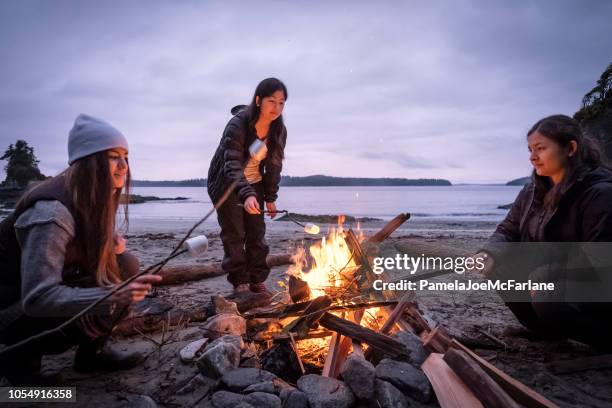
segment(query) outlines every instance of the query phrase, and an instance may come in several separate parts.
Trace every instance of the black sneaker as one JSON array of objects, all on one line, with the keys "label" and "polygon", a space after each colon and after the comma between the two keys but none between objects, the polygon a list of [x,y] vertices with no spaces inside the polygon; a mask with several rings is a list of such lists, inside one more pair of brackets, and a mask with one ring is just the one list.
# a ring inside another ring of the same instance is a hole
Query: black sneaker
[{"label": "black sneaker", "polygon": [[125,352],[116,350],[111,347],[106,345],[98,349],[95,345],[89,344],[81,344],[77,349],[75,356],[73,367],[75,371],[83,373],[98,371],[112,371],[129,369],[138,365],[144,361],[145,357],[142,353],[136,352]]}]

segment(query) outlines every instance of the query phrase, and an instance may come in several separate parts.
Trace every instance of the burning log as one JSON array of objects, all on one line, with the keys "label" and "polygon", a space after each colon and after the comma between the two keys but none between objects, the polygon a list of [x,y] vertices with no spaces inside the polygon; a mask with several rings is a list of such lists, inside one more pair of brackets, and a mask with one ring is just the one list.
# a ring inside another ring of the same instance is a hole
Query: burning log
[{"label": "burning log", "polygon": [[303,315],[286,326],[283,331],[285,333],[295,332],[300,337],[306,336],[311,327],[323,316],[326,310],[331,304],[332,302],[330,298],[326,296],[320,296],[313,301],[304,311]]},{"label": "burning log", "polygon": [[357,341],[368,344],[371,347],[394,357],[406,357],[406,352],[404,345],[398,341],[386,335],[380,334],[372,330],[333,315],[329,313],[325,313],[318,322],[321,326]]},{"label": "burning log", "polygon": [[[261,318],[283,318],[291,316],[300,316],[308,306],[312,304],[313,300],[309,301],[301,302],[285,306],[282,310],[269,311],[252,313],[247,311],[244,315],[246,319]],[[333,311],[348,311],[357,309],[379,307],[383,307],[396,305],[399,301],[395,300],[387,300],[385,301],[378,301],[342,304],[332,305],[326,310]]]},{"label": "burning log", "polygon": [[468,387],[483,404],[486,407],[497,407],[520,408],[520,405],[513,400],[481,367],[464,352],[456,349],[449,349],[444,356],[444,360],[463,381]]},{"label": "burning log", "polygon": [[297,303],[306,300],[310,298],[311,292],[309,287],[307,283],[301,279],[293,275],[289,275],[288,288],[289,294],[293,302]]},{"label": "burning log", "polygon": [[[161,283],[158,285],[171,285],[219,276],[224,274],[220,262],[204,265],[182,265],[166,266],[160,271],[159,275],[163,278]],[[284,254],[282,255],[272,255],[267,257],[267,264],[270,267],[292,264],[291,255]]]}]

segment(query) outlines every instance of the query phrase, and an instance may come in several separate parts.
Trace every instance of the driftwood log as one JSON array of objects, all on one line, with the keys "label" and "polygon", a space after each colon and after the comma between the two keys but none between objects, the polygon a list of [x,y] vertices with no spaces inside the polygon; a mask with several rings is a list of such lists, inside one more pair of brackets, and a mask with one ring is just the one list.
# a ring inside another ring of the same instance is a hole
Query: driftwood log
[{"label": "driftwood log", "polygon": [[[210,264],[200,265],[189,264],[191,265],[180,265],[166,266],[161,270],[159,274],[164,279],[157,285],[171,285],[198,280],[219,276],[224,274],[221,266],[221,262],[220,262]],[[287,254],[283,254],[281,255],[271,255],[267,257],[267,263],[269,267],[273,267],[291,264],[291,255]]]}]

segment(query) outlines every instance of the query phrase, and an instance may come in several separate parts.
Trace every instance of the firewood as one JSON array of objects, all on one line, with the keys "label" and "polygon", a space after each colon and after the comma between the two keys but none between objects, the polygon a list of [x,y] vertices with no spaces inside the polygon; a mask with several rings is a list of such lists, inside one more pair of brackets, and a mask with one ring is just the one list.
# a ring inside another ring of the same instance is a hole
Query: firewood
[{"label": "firewood", "polygon": [[485,371],[511,396],[519,403],[528,408],[559,408],[556,404],[552,402],[530,388],[521,383],[479,356],[475,353],[456,340],[452,340],[450,347],[463,351],[473,359]]},{"label": "firewood", "polygon": [[[300,316],[303,312],[313,301],[309,301],[301,302],[285,306],[282,310],[251,313],[252,312],[246,312],[244,316],[246,319],[259,318],[283,318],[291,316]],[[328,310],[331,311],[346,311],[365,308],[392,306],[397,304],[398,300],[388,300],[386,301],[379,301],[365,302],[346,304],[339,304],[330,306]]]},{"label": "firewood", "polygon": [[370,243],[379,243],[383,241],[387,238],[398,228],[406,221],[410,218],[410,213],[402,213],[397,216],[383,227],[382,229],[372,236],[366,240]]},{"label": "firewood", "polygon": [[[414,296],[415,295],[411,292],[403,296],[399,303],[393,309],[389,315],[389,316],[381,328],[380,333],[388,335],[397,322],[402,316],[405,309],[410,303]],[[368,348],[364,355],[367,360],[371,357],[373,350],[372,348]]]},{"label": "firewood", "polygon": [[406,357],[406,351],[404,345],[400,342],[386,335],[380,334],[370,329],[361,326],[357,324],[338,317],[329,313],[325,313],[318,322],[321,326],[357,341],[368,344],[371,347],[394,357]]},{"label": "firewood", "polygon": [[554,361],[547,364],[547,369],[554,374],[559,374],[570,373],[593,369],[597,369],[612,368],[612,353],[607,355],[602,355],[566,360]]},{"label": "firewood", "polygon": [[466,407],[481,408],[483,407],[482,403],[477,399],[467,386],[448,365],[443,359],[443,354],[437,353],[432,353],[421,366],[421,368],[431,383],[441,408],[462,408]]},{"label": "firewood", "polygon": [[[331,338],[333,339],[330,341],[330,348],[326,357],[325,363],[322,375],[335,378],[339,375],[341,368],[347,357],[352,346],[353,341],[350,337],[342,336],[338,335]],[[348,314],[348,321],[351,321],[359,325],[364,313],[364,309],[361,309]],[[335,342],[339,342],[336,347]],[[331,345],[334,344],[333,349]]]},{"label": "firewood", "polygon": [[483,404],[486,408],[496,408],[500,407],[517,408],[521,406],[513,400],[476,362],[463,351],[451,348],[444,355],[443,359],[453,370],[457,375]]},{"label": "firewood", "polygon": [[297,277],[290,274],[288,284],[288,290],[292,301],[297,303],[304,300],[309,299],[311,292],[308,283]]},{"label": "firewood", "polygon": [[306,335],[310,329],[321,317],[325,313],[325,309],[331,305],[331,299],[326,296],[321,296],[317,298],[304,310],[303,315],[288,324],[283,330],[284,333],[295,332],[299,338]]},{"label": "firewood", "polygon": [[[162,276],[162,281],[157,285],[172,285],[192,281],[215,277],[225,274],[221,266],[221,262],[202,265],[193,264],[187,265],[171,265],[165,266],[158,275]],[[270,267],[292,264],[291,255],[287,254],[282,255],[271,255],[267,257],[267,264]]]},{"label": "firewood", "polygon": [[425,331],[421,334],[421,338],[423,342],[423,346],[429,351],[443,354],[447,351],[451,344],[451,340],[441,328],[437,327],[430,331]]},{"label": "firewood", "polygon": [[[331,337],[334,333],[334,332],[327,330],[310,330],[306,336],[302,337],[298,336],[297,333],[293,335],[294,340],[298,341],[310,339],[319,338]],[[274,343],[278,343],[290,341],[290,337],[288,333],[274,333],[271,337]]]}]

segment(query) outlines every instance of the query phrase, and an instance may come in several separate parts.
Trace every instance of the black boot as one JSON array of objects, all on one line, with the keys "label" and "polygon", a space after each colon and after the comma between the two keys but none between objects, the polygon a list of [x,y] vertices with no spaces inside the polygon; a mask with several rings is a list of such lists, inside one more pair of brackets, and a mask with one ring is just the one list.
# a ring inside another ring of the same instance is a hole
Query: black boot
[{"label": "black boot", "polygon": [[3,367],[0,373],[0,377],[3,376],[10,382],[12,386],[27,386],[42,387],[59,386],[63,384],[63,377],[57,372],[51,372],[49,371],[41,372],[41,361],[42,355],[35,352],[29,353],[20,353],[12,356],[1,362]]},{"label": "black boot", "polygon": [[143,362],[145,357],[142,353],[136,352],[125,352],[116,350],[107,345],[105,336],[79,345],[76,352],[73,366],[74,370],[81,373],[99,371],[108,371],[123,370],[132,368]]}]

